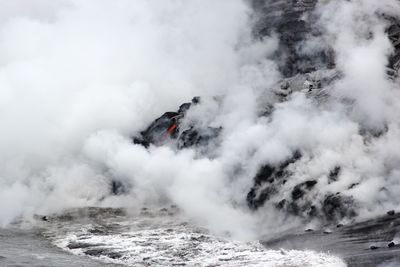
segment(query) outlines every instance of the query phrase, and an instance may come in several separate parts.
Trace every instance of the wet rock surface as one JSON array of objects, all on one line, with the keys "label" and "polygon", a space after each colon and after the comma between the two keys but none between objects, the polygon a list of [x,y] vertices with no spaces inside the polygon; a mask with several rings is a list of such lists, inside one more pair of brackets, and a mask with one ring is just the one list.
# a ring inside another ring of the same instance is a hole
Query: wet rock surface
[{"label": "wet rock surface", "polygon": [[328,235],[324,234],[324,230],[320,230],[301,232],[297,232],[274,238],[261,242],[267,247],[272,248],[301,249],[310,249],[318,251],[329,251],[333,254],[338,255],[346,261],[349,267],[370,267],[385,266],[383,264],[388,264],[388,266],[399,266],[400,260],[400,246],[396,245],[392,240],[396,238],[397,234],[400,230],[400,215],[392,216],[386,215],[375,219],[366,221],[340,227],[335,229]]}]

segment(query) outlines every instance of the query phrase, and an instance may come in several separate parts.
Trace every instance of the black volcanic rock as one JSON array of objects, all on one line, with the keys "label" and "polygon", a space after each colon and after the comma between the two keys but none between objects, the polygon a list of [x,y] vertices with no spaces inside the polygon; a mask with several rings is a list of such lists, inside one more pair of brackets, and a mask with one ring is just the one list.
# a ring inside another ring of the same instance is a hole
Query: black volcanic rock
[{"label": "black volcanic rock", "polygon": [[[345,75],[335,68],[335,56],[328,44],[321,42],[320,46],[311,54],[302,53],[303,46],[310,38],[317,40],[324,35],[317,23],[318,19],[315,9],[318,0],[251,0],[252,6],[255,11],[253,34],[256,39],[263,39],[276,34],[279,38],[279,46],[276,54],[271,57],[278,65],[283,77],[275,86],[274,91],[277,101],[286,101],[292,92],[301,91],[308,97],[312,96],[320,103],[331,98],[329,90],[324,90]],[[351,218],[355,216],[357,204],[354,198],[343,194],[323,193],[318,191],[317,182],[323,182],[311,177],[298,181],[290,166],[298,161],[303,156],[297,151],[287,160],[277,164],[268,163],[261,166],[256,174],[252,179],[250,188],[246,196],[247,205],[252,210],[256,210],[269,202],[280,211],[305,218],[319,218],[326,222],[335,223],[344,218]],[[167,143],[175,145],[177,149],[193,148],[203,153],[202,148],[209,146],[214,146],[213,142],[220,142],[219,138],[223,129],[219,127],[201,126],[189,123],[185,119],[186,113],[202,99],[195,97],[191,102],[182,104],[177,111],[165,113],[154,121],[150,126],[133,139],[135,143],[147,147],[152,144],[158,146]],[[394,53],[390,55],[388,67],[395,74],[400,68],[400,21],[396,18],[385,18],[389,22],[386,32],[394,47]],[[338,165],[326,170],[323,183],[327,180],[329,184],[339,182],[342,171],[342,166]],[[268,117],[274,114],[275,107],[271,102],[259,108],[259,116]],[[366,132],[360,126],[360,135],[377,138],[386,133],[387,129],[381,132],[374,133]],[[346,189],[350,190],[358,186],[358,183],[353,183]],[[118,194],[118,186],[113,186],[113,194]]]},{"label": "black volcanic rock", "polygon": [[395,211],[393,210],[391,210],[387,212],[387,215],[394,216],[395,215]]},{"label": "black volcanic rock", "polygon": [[204,147],[208,145],[219,136],[222,130],[221,126],[217,128],[213,127],[197,127],[194,125],[190,125],[185,129],[181,129],[182,122],[186,114],[192,106],[200,103],[200,97],[194,97],[191,102],[183,103],[176,112],[167,112],[152,122],[149,127],[140,133],[140,136],[136,136],[132,138],[134,143],[142,145],[147,148],[151,144],[158,146],[163,145],[168,140],[175,140],[177,148],[181,149],[193,147]]},{"label": "black volcanic rock", "polygon": [[[170,136],[175,138],[177,130],[175,127],[174,129],[170,128],[178,124],[180,119],[183,117],[183,114],[175,112],[165,112],[162,116],[158,118],[145,130],[141,132],[141,140],[143,140],[142,144],[146,146],[146,145],[151,144],[162,144],[164,140]],[[172,129],[172,131],[170,134],[167,129]],[[141,142],[136,142],[139,143]]]},{"label": "black volcanic rock", "polygon": [[293,76],[299,73],[306,73],[327,67],[330,68],[334,66],[334,56],[332,50],[328,48],[321,48],[319,52],[307,55],[301,52],[301,47],[304,41],[308,38],[321,36],[321,32],[313,26],[316,20],[312,13],[318,0],[253,0],[253,7],[256,11],[257,21],[254,30],[254,35],[261,39],[274,33],[278,34],[280,41],[280,45],[277,53],[274,58],[279,64],[280,69],[284,76],[289,77]]},{"label": "black volcanic rock", "polygon": [[[277,166],[272,166],[269,164],[262,166],[254,178],[254,184],[248,193],[246,198],[249,208],[254,210],[260,207],[273,196],[278,193],[281,186],[286,183],[285,177],[290,176],[290,172],[287,169],[289,165],[295,162],[301,158],[301,153],[298,151],[296,151],[291,158],[285,161]],[[278,207],[283,208],[284,202],[278,203]]]},{"label": "black volcanic rock", "polygon": [[379,247],[375,245],[371,245],[370,248],[371,250],[375,250],[379,248]]},{"label": "black volcanic rock", "polygon": [[191,127],[180,134],[178,142],[178,148],[181,149],[196,146],[204,146],[208,145],[209,142],[214,139],[217,138],[222,130],[222,128],[218,128],[208,127],[204,129],[200,129],[193,127]]},{"label": "black volcanic rock", "polygon": [[322,212],[324,216],[328,221],[332,222],[337,221],[345,217],[350,218],[355,217],[357,214],[355,210],[356,206],[353,198],[348,196],[341,195],[340,193],[334,194],[336,195],[331,194],[326,196],[322,204]]},{"label": "black volcanic rock", "polygon": [[328,177],[328,181],[331,182],[329,183],[337,181],[341,171],[341,167],[339,166],[335,166],[330,172]]},{"label": "black volcanic rock", "polygon": [[391,41],[394,48],[394,51],[389,58],[389,63],[388,67],[393,70],[394,70],[394,74],[397,75],[400,68],[400,19],[398,18],[388,18],[390,25],[387,29],[386,31],[390,40]]},{"label": "black volcanic rock", "polygon": [[[314,11],[318,0],[252,0],[252,6],[256,13],[255,24],[253,30],[255,38],[262,39],[276,33],[279,37],[280,43],[279,49],[273,59],[278,63],[281,71],[285,77],[292,77],[298,74],[306,74],[323,68],[331,69],[335,67],[335,54],[328,44],[320,44],[321,47],[315,49],[314,53],[308,54],[302,52],[302,48],[307,40],[321,37],[325,33],[315,25],[317,25],[318,17]],[[389,56],[388,73],[392,76],[397,76],[400,69],[400,18],[393,17],[382,15],[388,22],[388,26],[386,32],[394,48],[394,52]]]},{"label": "black volcanic rock", "polygon": [[111,183],[111,193],[114,195],[120,195],[125,194],[129,192],[129,186],[120,181],[116,180],[112,180]]},{"label": "black volcanic rock", "polygon": [[291,194],[293,200],[296,200],[302,197],[306,192],[307,191],[313,188],[317,183],[317,181],[315,180],[309,180],[311,181],[307,181],[295,186]]},{"label": "black volcanic rock", "polygon": [[[349,196],[345,196],[341,194],[328,194],[324,196],[314,197],[319,192],[313,188],[318,184],[318,180],[308,180],[295,185],[290,192],[290,198],[280,200],[272,205],[278,210],[290,214],[308,219],[319,218],[330,224],[334,224],[344,218],[351,218],[357,215],[356,211],[357,205],[353,198]],[[301,153],[296,152],[291,159],[277,166],[266,165],[262,166],[257,174],[254,178],[254,184],[248,193],[246,198],[249,209],[256,210],[261,208],[264,204],[277,198],[283,192],[291,188],[286,185],[287,181],[294,178],[292,173],[287,168],[301,158]],[[335,175],[339,172],[337,167],[334,169]]]},{"label": "black volcanic rock", "polygon": [[[269,249],[289,249],[312,250],[328,252],[339,256],[347,263],[349,267],[358,267],[399,266],[395,264],[386,264],[391,262],[396,263],[400,262],[400,246],[392,241],[400,230],[400,214],[393,216],[386,215],[374,219],[353,223],[348,223],[334,230],[328,235],[323,234],[323,230],[315,229],[312,231],[302,231],[296,230],[287,232],[277,237],[276,236],[260,242]],[[371,245],[377,249],[369,249]]]}]

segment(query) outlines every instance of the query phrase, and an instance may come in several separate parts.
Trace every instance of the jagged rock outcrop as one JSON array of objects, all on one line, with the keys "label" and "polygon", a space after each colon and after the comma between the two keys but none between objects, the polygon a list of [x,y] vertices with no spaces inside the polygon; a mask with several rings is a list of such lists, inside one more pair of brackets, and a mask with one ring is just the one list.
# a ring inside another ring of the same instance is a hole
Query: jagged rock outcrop
[{"label": "jagged rock outcrop", "polygon": [[387,33],[390,40],[391,41],[394,48],[394,53],[390,56],[389,61],[389,65],[388,67],[393,71],[389,74],[395,75],[397,76],[400,69],[400,18],[389,18],[390,25],[387,29]]},{"label": "jagged rock outcrop", "polygon": [[[305,218],[319,218],[323,221],[330,223],[335,223],[344,218],[351,218],[357,215],[356,210],[356,204],[353,198],[339,193],[334,194],[330,193],[321,198],[314,198],[317,192],[314,189],[318,183],[318,180],[311,179],[297,184],[291,187],[287,185],[287,182],[295,178],[295,174],[291,170],[290,166],[302,158],[300,151],[296,151],[291,158],[276,166],[273,166],[268,164],[261,167],[254,178],[254,184],[247,195],[246,200],[250,209],[255,210],[260,208],[268,202],[271,202],[277,209],[293,215]],[[328,180],[337,181],[340,171],[340,167],[336,167],[330,171]],[[282,198],[288,190],[291,194],[286,194],[286,198]]]},{"label": "jagged rock outcrop", "polygon": [[180,149],[192,147],[197,146],[207,146],[209,142],[210,142],[219,136],[220,132],[223,131],[221,127],[217,128],[211,127],[207,127],[204,129],[197,129],[197,128],[193,126],[186,130],[185,130],[180,134],[178,142],[178,148]]},{"label": "jagged rock outcrop", "polygon": [[267,164],[261,167],[254,179],[254,184],[247,195],[246,199],[249,207],[252,209],[256,209],[263,205],[267,201],[274,195],[279,194],[279,188],[287,182],[287,179],[291,174],[287,167],[301,158],[301,152],[296,151],[292,157],[278,166],[272,166]]},{"label": "jagged rock outcrop", "polygon": [[[335,56],[331,49],[325,44],[316,53],[308,54],[302,52],[302,46],[308,38],[319,38],[323,33],[315,25],[318,19],[313,12],[318,0],[253,0],[252,4],[255,11],[255,18],[256,22],[253,30],[255,38],[262,38],[278,33],[280,44],[277,52],[272,59],[277,62],[283,77],[273,90],[278,101],[285,101],[292,93],[301,91],[309,97],[315,98],[318,103],[322,103],[331,97],[329,91],[333,84],[342,77],[342,73],[335,68]],[[299,151],[295,151],[291,157],[285,161],[275,165],[267,164],[261,166],[255,177],[249,177],[252,181],[252,185],[246,196],[247,205],[252,210],[257,210],[268,204],[283,212],[305,218],[319,218],[324,221],[334,223],[344,218],[351,218],[357,215],[357,203],[354,198],[339,192],[318,192],[320,181],[312,178],[294,183],[296,179],[291,167],[301,159],[303,154]],[[192,124],[183,124],[186,114],[192,107],[200,102],[200,98],[196,97],[191,102],[182,104],[176,112],[167,112],[157,119],[146,129],[133,139],[134,143],[146,146],[153,145],[158,146],[172,140],[177,149],[195,148],[199,150],[218,140],[223,129],[219,127],[199,126]],[[387,18],[388,23],[387,34],[393,45],[394,53],[389,57],[388,74],[393,77],[397,76],[400,66],[400,19],[394,18]],[[342,170],[342,166],[334,166],[331,170],[327,170],[326,180],[328,184],[339,182]],[[274,106],[269,103],[262,107],[259,116],[267,117],[274,113]],[[117,195],[120,191],[117,185],[113,186],[113,190]],[[352,184],[349,189],[357,186],[359,184]]]},{"label": "jagged rock outcrop", "polygon": [[[263,38],[275,33],[279,36],[280,44],[278,51],[274,58],[278,65],[283,75],[287,78],[292,77],[298,74],[304,74],[323,69],[335,69],[335,55],[332,49],[328,45],[324,44],[311,54],[303,52],[302,48],[306,40],[320,37],[323,33],[321,29],[317,28],[318,16],[313,12],[317,4],[318,0],[253,0],[252,4],[255,11],[256,21],[253,31],[256,38]],[[389,57],[388,72],[390,76],[397,76],[400,69],[400,17],[387,17],[388,25],[386,31],[391,42],[394,48],[394,53]]]},{"label": "jagged rock outcrop", "polygon": [[151,144],[156,145],[162,145],[166,140],[170,138],[175,139],[178,137],[179,129],[180,124],[186,113],[192,105],[199,103],[200,99],[198,97],[194,97],[191,102],[186,103],[182,104],[176,112],[166,112],[160,117],[153,121],[144,131],[140,132],[140,136],[133,137],[133,142],[136,144],[140,144],[147,147]]},{"label": "jagged rock outcrop", "polygon": [[205,147],[213,140],[217,138],[222,130],[221,126],[217,128],[213,127],[201,127],[192,124],[186,125],[186,129],[181,127],[183,119],[192,106],[200,103],[200,97],[194,97],[191,102],[182,104],[176,112],[167,112],[150,124],[148,128],[141,132],[139,137],[134,137],[132,141],[136,144],[140,144],[147,147],[151,144],[158,146],[164,144],[169,140],[174,140],[177,148],[181,149],[193,147]]},{"label": "jagged rock outcrop", "polygon": [[263,38],[274,33],[278,34],[280,42],[278,51],[274,58],[279,65],[282,74],[286,77],[291,77],[299,73],[304,74],[324,68],[334,68],[334,56],[332,50],[328,48],[321,49],[318,53],[308,54],[302,52],[301,45],[307,38],[320,36],[321,32],[313,26],[316,20],[312,13],[317,3],[317,0],[253,0],[253,6],[256,13],[256,24],[254,28],[254,35],[258,38]]}]

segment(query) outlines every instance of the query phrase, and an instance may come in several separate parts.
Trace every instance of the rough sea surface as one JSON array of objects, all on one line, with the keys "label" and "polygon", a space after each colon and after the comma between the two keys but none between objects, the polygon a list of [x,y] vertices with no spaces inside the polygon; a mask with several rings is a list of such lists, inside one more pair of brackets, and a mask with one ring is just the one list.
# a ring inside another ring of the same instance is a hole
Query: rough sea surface
[{"label": "rough sea surface", "polygon": [[400,0],[228,0],[224,1],[206,0],[58,0],[0,0],[0,267],[189,266],[343,267],[400,267],[400,217],[397,213],[400,200]]},{"label": "rough sea surface", "polygon": [[[90,208],[70,210],[62,214],[50,216],[37,216],[35,222],[31,222],[28,227],[27,223],[1,230],[0,259],[0,266],[86,266],[116,266],[120,264],[126,266],[253,266],[288,267],[339,267],[347,265],[337,257],[327,254],[308,251],[286,250],[268,250],[259,241],[249,242],[230,241],[229,237],[218,237],[213,235],[205,229],[193,225],[179,214],[175,207],[167,207],[160,209],[153,210],[145,208],[138,214],[127,214],[123,209],[95,208]],[[28,228],[21,231],[20,227]]]}]

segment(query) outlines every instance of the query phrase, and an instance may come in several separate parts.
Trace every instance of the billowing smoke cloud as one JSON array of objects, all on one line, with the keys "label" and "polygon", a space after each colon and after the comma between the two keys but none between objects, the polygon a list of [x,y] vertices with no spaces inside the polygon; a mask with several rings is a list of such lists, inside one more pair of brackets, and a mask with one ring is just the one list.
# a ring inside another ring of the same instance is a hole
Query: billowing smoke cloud
[{"label": "billowing smoke cloud", "polygon": [[[356,199],[361,214],[366,216],[399,203],[397,178],[400,173],[398,102],[400,98],[397,88],[398,81],[389,79],[386,72],[387,58],[394,50],[385,33],[387,25],[384,15],[400,14],[398,1],[321,1],[316,8],[317,26],[324,31],[320,39],[310,39],[302,49],[309,54],[322,47],[328,47],[334,51],[338,78],[326,88],[328,100],[322,104],[303,92],[295,92],[282,103],[274,92],[281,78],[274,61],[270,59],[278,47],[279,32],[258,42],[253,40],[251,30],[251,9],[241,0],[213,1],[196,0],[192,1],[109,1],[41,0],[33,5],[27,0],[0,3],[0,61],[0,224],[7,224],[19,216],[58,211],[62,208],[93,205],[140,207],[144,205],[177,204],[190,219],[219,233],[229,232],[240,238],[253,238],[260,231],[259,226],[270,231],[269,222],[278,218],[271,203],[256,212],[249,212],[246,203],[246,195],[259,168],[265,164],[280,164],[300,150],[302,158],[290,166],[292,175],[278,195],[271,199],[272,204],[289,197],[293,187],[302,182],[312,179],[319,181],[309,198],[322,200],[326,194],[340,192]],[[178,151],[172,146],[152,146],[148,149],[132,143],[131,136],[137,134],[162,113],[171,110],[197,95],[209,100],[190,110],[187,117],[209,126],[222,127],[221,144],[206,157],[191,149]],[[110,183],[114,178],[129,186],[129,193],[119,196],[110,195]],[[341,165],[340,179],[335,183],[328,182],[329,171]],[[275,105],[271,116],[259,116],[268,105]],[[212,100],[213,95],[222,98],[216,101]]]}]

